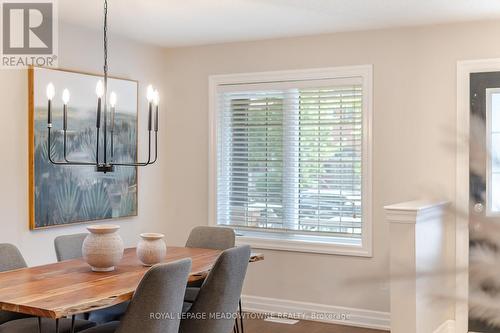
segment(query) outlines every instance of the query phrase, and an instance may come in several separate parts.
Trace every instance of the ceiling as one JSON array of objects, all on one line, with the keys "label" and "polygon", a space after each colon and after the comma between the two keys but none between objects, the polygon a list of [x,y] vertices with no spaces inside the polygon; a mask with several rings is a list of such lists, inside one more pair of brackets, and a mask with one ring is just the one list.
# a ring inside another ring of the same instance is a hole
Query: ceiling
[{"label": "ceiling", "polygon": [[[337,32],[432,24],[451,22],[500,18],[500,0],[108,0],[110,32],[122,35],[149,43],[170,47],[265,39]],[[103,0],[59,0],[59,18],[64,21],[88,27],[97,28],[102,26]]]}]

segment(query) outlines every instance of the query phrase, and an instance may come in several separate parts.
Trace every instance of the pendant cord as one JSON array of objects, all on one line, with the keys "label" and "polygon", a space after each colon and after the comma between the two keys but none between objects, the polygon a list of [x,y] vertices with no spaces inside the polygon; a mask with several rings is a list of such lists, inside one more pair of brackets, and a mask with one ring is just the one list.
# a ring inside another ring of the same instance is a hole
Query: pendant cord
[{"label": "pendant cord", "polygon": [[103,142],[104,146],[103,149],[104,165],[108,164],[107,163],[107,154],[108,150],[107,143],[107,114],[108,112],[107,93],[108,65],[108,40],[107,35],[108,23],[107,25],[108,4],[107,0],[104,0],[104,24],[103,31],[104,67],[104,96],[103,94],[104,101],[103,105],[104,113],[104,126],[103,130],[104,138]]},{"label": "pendant cord", "polygon": [[104,3],[104,29],[103,27],[104,35],[104,41],[103,39],[104,45],[104,78],[106,81],[108,72],[108,67],[107,62],[108,52],[107,47],[108,49],[107,28],[107,17],[108,7],[107,0],[105,0]]}]

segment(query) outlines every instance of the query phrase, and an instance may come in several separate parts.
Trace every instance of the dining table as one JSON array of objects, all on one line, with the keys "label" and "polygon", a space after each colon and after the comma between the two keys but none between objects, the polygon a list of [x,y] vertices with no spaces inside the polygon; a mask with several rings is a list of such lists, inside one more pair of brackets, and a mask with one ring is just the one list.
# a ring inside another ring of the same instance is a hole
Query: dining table
[{"label": "dining table", "polygon": [[[38,317],[39,327],[41,331],[41,318],[49,318],[56,320],[56,333],[59,333],[59,319],[72,317],[71,333],[74,331],[75,316],[81,314],[109,307],[130,300],[140,281],[150,267],[144,266],[138,259],[135,248],[126,248],[121,262],[110,272],[94,272],[82,258],[75,259],[39,266],[8,271],[0,273],[0,309],[34,316]],[[208,274],[222,251],[213,249],[179,247],[169,246],[163,264],[187,258],[192,258],[192,265],[187,284],[203,280]],[[251,253],[250,263],[264,260],[264,254]]]}]

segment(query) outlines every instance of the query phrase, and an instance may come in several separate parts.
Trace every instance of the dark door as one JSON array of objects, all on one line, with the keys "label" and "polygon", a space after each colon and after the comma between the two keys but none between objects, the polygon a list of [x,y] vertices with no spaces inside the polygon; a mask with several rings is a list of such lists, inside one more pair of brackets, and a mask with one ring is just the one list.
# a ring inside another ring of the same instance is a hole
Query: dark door
[{"label": "dark door", "polygon": [[500,332],[500,72],[490,72],[488,73],[473,73],[470,77],[470,161],[469,165],[470,175],[470,216],[469,299],[469,332]]}]

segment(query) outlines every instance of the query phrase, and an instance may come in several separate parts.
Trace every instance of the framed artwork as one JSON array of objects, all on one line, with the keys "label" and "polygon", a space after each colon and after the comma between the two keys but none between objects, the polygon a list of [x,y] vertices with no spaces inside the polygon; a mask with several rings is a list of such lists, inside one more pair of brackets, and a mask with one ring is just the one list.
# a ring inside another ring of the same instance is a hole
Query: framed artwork
[{"label": "framed artwork", "polygon": [[[103,76],[77,72],[34,67],[28,70],[29,87],[29,225],[31,230],[100,220],[120,218],[137,215],[137,167],[115,167],[115,171],[110,173],[95,172],[93,166],[69,166],[53,165],[48,161],[47,148],[47,107],[46,86],[52,82],[56,89],[56,94],[52,102],[52,127],[51,154],[54,160],[63,160],[63,105],[61,94],[64,88],[69,89],[71,96],[68,105],[68,114],[67,149],[68,159],[76,161],[96,161],[96,116],[97,98],[95,92],[95,85]],[[136,162],[137,152],[137,139],[138,81],[108,78],[108,92],[115,91],[118,100],[114,123],[114,160],[118,162]]]}]

